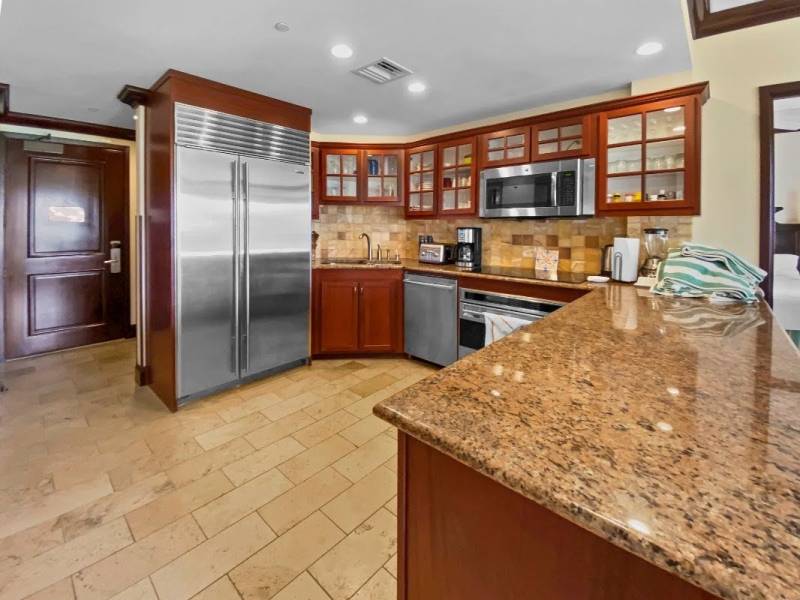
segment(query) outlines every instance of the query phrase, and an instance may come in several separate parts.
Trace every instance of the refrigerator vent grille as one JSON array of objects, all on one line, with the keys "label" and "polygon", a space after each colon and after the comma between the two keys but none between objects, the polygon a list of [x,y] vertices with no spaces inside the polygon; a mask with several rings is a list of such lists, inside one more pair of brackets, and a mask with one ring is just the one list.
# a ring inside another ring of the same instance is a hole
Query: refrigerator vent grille
[{"label": "refrigerator vent grille", "polygon": [[310,160],[310,145],[308,132],[196,107],[180,103],[175,103],[176,145],[202,148],[272,159],[299,164],[308,165]]},{"label": "refrigerator vent grille", "polygon": [[388,58],[383,57],[379,59],[352,71],[354,74],[358,75],[378,84],[384,84],[406,76],[412,74],[412,71]]}]

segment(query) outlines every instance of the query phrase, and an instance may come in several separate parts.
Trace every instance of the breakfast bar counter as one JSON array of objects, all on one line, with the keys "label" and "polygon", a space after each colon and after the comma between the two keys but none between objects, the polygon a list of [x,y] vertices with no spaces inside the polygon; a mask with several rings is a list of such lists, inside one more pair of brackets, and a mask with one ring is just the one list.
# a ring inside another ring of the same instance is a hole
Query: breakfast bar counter
[{"label": "breakfast bar counter", "polygon": [[664,298],[630,286],[608,285],[593,290],[542,321],[523,328],[375,406],[374,413],[400,429],[399,556],[400,600],[505,598],[800,598],[800,356],[765,303],[716,305],[702,301]]}]

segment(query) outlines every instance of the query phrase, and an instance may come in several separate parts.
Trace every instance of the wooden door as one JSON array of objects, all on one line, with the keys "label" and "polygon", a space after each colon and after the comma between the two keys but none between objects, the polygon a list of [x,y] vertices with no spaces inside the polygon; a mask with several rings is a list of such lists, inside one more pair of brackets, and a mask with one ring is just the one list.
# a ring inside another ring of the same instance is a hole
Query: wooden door
[{"label": "wooden door", "polygon": [[362,171],[363,176],[362,189],[366,191],[363,198],[364,202],[375,203],[400,204],[402,200],[402,169],[405,152],[401,149],[367,149],[363,153],[364,164]]},{"label": "wooden door", "polygon": [[322,148],[320,155],[320,166],[321,176],[319,180],[320,186],[320,192],[319,197],[321,202],[346,203],[360,202],[359,178],[361,157],[361,151],[353,148]]},{"label": "wooden door", "polygon": [[406,205],[405,210],[406,218],[425,218],[437,216],[435,193],[437,145],[433,144],[408,149],[406,156],[406,170],[407,176],[406,191]]},{"label": "wooden door", "polygon": [[[105,341],[123,336],[129,324],[127,215],[128,211],[128,153],[126,148],[48,144],[45,152],[26,150],[23,140],[8,140],[7,155],[5,245],[5,290],[6,356],[12,358]],[[111,273],[110,248],[115,241],[120,247],[119,273]]]},{"label": "wooden door", "polygon": [[529,163],[530,155],[530,127],[520,127],[484,134],[480,138],[481,167],[485,168]]},{"label": "wooden door", "polygon": [[319,303],[316,309],[318,322],[319,339],[318,353],[356,352],[359,346],[358,329],[359,312],[358,307],[358,282],[354,280],[339,280],[322,277],[319,283]]},{"label": "wooden door", "polygon": [[594,152],[596,144],[595,127],[596,115],[586,115],[577,117],[555,121],[537,123],[532,126],[532,139],[531,156],[533,161],[554,160],[564,158],[591,156]]},{"label": "wooden door", "polygon": [[401,292],[396,278],[386,278],[377,280],[362,280],[359,285],[359,349],[364,352],[382,353],[403,351],[398,346],[397,324],[401,319],[398,315],[398,299]]},{"label": "wooden door", "polygon": [[438,186],[439,195],[438,212],[439,216],[458,215],[474,215],[477,211],[476,195],[475,190],[477,184],[476,155],[476,144],[474,136],[455,140],[439,145]]}]

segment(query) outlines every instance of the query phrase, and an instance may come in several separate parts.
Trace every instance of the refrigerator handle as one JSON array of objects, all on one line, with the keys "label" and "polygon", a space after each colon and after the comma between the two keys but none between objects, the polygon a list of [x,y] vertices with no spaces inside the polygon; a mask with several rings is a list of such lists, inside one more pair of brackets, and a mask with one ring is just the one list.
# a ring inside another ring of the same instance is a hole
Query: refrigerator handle
[{"label": "refrigerator handle", "polygon": [[244,238],[243,250],[244,254],[244,332],[242,338],[243,364],[243,372],[249,371],[249,340],[250,318],[250,256],[249,233],[249,171],[247,162],[242,162],[243,191],[242,193],[243,197],[244,208],[243,212],[244,218],[243,234]]},{"label": "refrigerator handle", "polygon": [[231,370],[238,375],[239,353],[239,338],[238,334],[239,322],[239,291],[240,287],[239,272],[239,225],[238,188],[238,177],[237,160],[232,160],[231,164],[232,178],[231,178],[233,214],[233,228],[232,232],[233,242],[233,284],[234,318],[232,323],[231,340],[232,349],[231,356],[232,361]]}]

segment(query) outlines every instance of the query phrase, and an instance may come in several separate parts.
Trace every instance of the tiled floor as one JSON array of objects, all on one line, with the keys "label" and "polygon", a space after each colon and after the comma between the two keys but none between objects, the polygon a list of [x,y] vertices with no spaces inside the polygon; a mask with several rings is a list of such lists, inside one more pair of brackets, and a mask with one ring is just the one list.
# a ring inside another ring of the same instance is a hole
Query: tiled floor
[{"label": "tiled floor", "polygon": [[132,380],[134,345],[129,340],[0,365],[0,376],[10,390],[0,395],[0,599],[226,600],[231,599],[321,600],[328,599],[382,600],[395,598],[396,552],[396,433],[371,414],[372,405],[431,373],[431,367],[401,359],[319,361],[250,386],[201,400],[173,415],[146,389],[135,389]]}]

